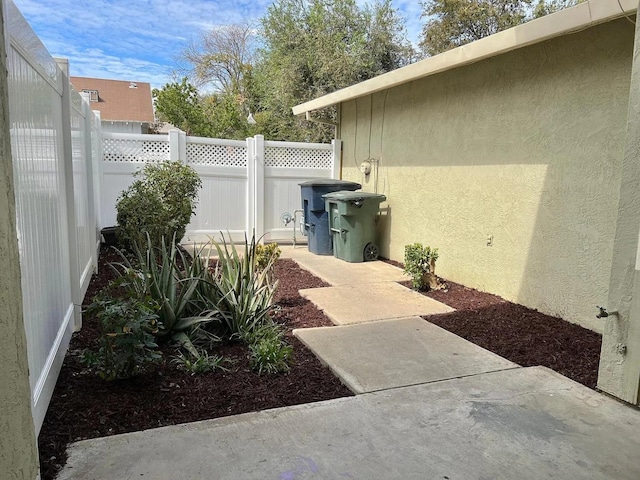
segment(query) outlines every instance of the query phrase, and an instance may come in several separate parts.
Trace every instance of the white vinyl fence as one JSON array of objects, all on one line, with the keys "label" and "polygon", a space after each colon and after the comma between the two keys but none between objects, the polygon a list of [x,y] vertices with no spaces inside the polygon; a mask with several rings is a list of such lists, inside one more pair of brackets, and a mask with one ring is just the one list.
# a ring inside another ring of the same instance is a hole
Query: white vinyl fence
[{"label": "white vinyl fence", "polygon": [[259,136],[242,141],[234,141],[189,137],[179,130],[171,131],[167,136],[102,133],[99,114],[91,111],[88,100],[74,90],[69,81],[67,61],[52,58],[11,0],[0,0],[6,16],[4,36],[8,57],[9,109],[23,300],[34,423],[39,432],[73,331],[81,328],[81,305],[93,272],[97,267],[100,227],[115,225],[117,196],[133,182],[133,173],[149,162],[180,160],[191,166],[200,174],[203,183],[196,215],[187,231],[187,241],[207,241],[207,236],[229,231],[237,240],[253,230],[269,239],[280,240],[292,238],[294,226],[285,227],[281,220],[282,213],[294,214],[300,207],[299,183],[312,178],[337,176],[339,172],[340,140],[330,144],[313,144],[266,142]]},{"label": "white vinyl fence", "polygon": [[101,226],[116,225],[116,203],[118,195],[133,182],[133,173],[149,162],[182,161],[194,168],[199,174],[203,183],[195,216],[187,229],[185,242],[201,242],[228,230],[232,237],[238,240],[255,230],[257,237],[264,235],[266,240],[290,240],[293,236],[293,224],[285,226],[281,216],[286,212],[293,216],[295,211],[301,208],[299,183],[314,178],[338,178],[340,163],[340,140],[335,140],[330,144],[317,144],[264,141],[261,135],[241,141],[191,137],[178,130],[171,130],[168,135],[147,135],[103,133],[103,179],[101,199]]},{"label": "white vinyl fence", "polygon": [[5,37],[8,53],[9,108],[23,298],[34,422],[38,433],[42,423],[73,330],[81,327],[80,304],[97,263],[96,188],[100,163],[99,121],[82,98],[70,85],[64,61],[57,65],[11,0],[3,0],[6,14]]}]

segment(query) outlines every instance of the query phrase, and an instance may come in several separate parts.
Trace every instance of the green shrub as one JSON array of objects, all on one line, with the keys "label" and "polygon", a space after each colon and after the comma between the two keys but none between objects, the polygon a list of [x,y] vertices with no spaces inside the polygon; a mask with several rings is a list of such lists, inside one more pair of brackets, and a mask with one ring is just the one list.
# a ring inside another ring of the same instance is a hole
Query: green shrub
[{"label": "green shrub", "polygon": [[283,340],[283,333],[280,327],[274,324],[269,324],[256,329],[252,332],[244,335],[244,339],[248,343],[250,352],[250,365],[260,374],[266,373],[271,374],[281,372],[285,372],[289,370],[289,362],[293,349],[290,345],[286,344]]},{"label": "green shrub", "polygon": [[250,244],[245,237],[244,251],[240,254],[233,243],[228,243],[224,240],[222,245],[214,242],[219,258],[213,274],[219,297],[217,308],[225,323],[228,335],[232,338],[242,338],[243,334],[270,323],[269,313],[273,307],[273,300],[277,283],[272,281],[269,272],[275,260],[272,256],[264,265],[262,269],[257,268],[255,235],[253,235]]},{"label": "green shrub", "polygon": [[256,246],[256,266],[258,270],[262,271],[273,265],[279,258],[281,254],[281,250],[277,243],[271,243],[266,245],[258,244]]},{"label": "green shrub", "polygon": [[179,242],[184,236],[188,224],[194,212],[201,183],[199,176],[192,168],[179,162],[164,162],[156,164],[148,164],[134,175],[140,177],[128,188],[122,192],[117,201],[118,237],[125,242],[146,244],[146,234],[150,237],[153,245],[160,245],[163,235],[167,240],[175,237],[175,241]]},{"label": "green shrub", "polygon": [[411,277],[413,288],[419,290],[423,290],[430,287],[433,288],[436,283],[435,274],[435,263],[438,258],[438,248],[431,249],[429,246],[423,247],[422,243],[413,243],[415,244],[405,246],[404,266],[404,272]]},{"label": "green shrub", "polygon": [[97,371],[100,377],[108,381],[133,377],[148,365],[155,362],[161,358],[160,352],[156,350],[155,336],[159,328],[157,311],[159,307],[150,297],[139,298],[135,296],[123,298],[112,298],[111,292],[116,288],[126,288],[123,281],[116,280],[109,285],[102,294],[98,295],[88,309],[99,321],[101,332],[99,340],[99,348],[97,352],[86,351],[82,360]]}]

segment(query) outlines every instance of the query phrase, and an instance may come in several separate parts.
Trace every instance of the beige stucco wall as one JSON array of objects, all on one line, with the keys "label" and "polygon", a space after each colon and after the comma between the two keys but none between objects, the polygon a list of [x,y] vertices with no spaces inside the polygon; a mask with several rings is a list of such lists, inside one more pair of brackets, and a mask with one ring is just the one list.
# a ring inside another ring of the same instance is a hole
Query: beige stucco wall
[{"label": "beige stucco wall", "polygon": [[[9,129],[5,47],[3,41],[0,45],[0,268],[1,273],[0,278],[0,479],[32,480],[38,476],[38,460],[34,425],[31,415],[31,397],[28,376],[28,367],[26,343],[22,312],[22,302],[16,228],[16,217],[13,186],[13,179]],[[0,39],[4,40],[2,17],[0,7]]]},{"label": "beige stucco wall", "polygon": [[[625,18],[378,93],[341,104],[340,136],[343,142],[343,178],[362,182],[366,190],[387,194],[389,211],[379,220],[381,255],[402,261],[405,244],[419,242],[440,249],[437,273],[445,278],[500,295],[508,299],[602,332],[603,321],[595,319],[596,306],[607,302],[624,146],[634,34],[634,28]],[[374,160],[373,174],[366,177],[359,172],[359,163],[370,157]],[[487,236],[493,237],[493,246],[487,246]]]},{"label": "beige stucco wall", "polygon": [[640,247],[639,243],[640,221],[640,123],[640,26],[637,26],[633,69],[632,69],[625,151],[621,168],[620,198],[615,235],[608,304],[610,310],[619,312],[606,318],[602,345],[598,383],[600,389],[631,403],[640,404]]}]

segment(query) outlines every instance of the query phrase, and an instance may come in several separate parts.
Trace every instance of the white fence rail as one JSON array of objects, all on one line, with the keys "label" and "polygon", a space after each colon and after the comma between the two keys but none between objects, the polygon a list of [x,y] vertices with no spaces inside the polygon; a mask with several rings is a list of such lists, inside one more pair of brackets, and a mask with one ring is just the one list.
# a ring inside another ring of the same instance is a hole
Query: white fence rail
[{"label": "white fence rail", "polygon": [[199,174],[203,183],[195,216],[187,229],[185,241],[200,242],[227,230],[235,239],[254,230],[258,236],[264,235],[267,240],[291,240],[294,226],[285,227],[280,218],[286,212],[293,214],[301,205],[299,182],[315,178],[335,178],[339,175],[340,141],[335,139],[331,144],[315,144],[265,141],[261,135],[241,141],[191,137],[178,130],[172,130],[167,136],[103,133],[103,179],[101,199],[101,226],[116,225],[116,203],[118,195],[133,182],[133,173],[149,162],[181,161],[193,167]]},{"label": "white fence rail", "polygon": [[8,52],[9,108],[21,270],[25,328],[26,332],[34,422],[39,432],[73,330],[80,327],[81,317],[79,306],[97,261],[97,229],[95,214],[96,170],[99,166],[96,136],[99,127],[88,105],[70,85],[67,73],[58,66],[12,2],[6,1],[5,39]]}]

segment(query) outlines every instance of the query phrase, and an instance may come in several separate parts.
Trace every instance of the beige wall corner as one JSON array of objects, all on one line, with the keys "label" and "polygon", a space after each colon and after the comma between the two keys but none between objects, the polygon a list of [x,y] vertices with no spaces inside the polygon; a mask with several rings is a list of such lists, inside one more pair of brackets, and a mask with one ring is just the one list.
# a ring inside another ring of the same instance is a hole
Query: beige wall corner
[{"label": "beige wall corner", "polygon": [[640,27],[636,26],[635,43],[630,90],[626,142],[623,160],[616,228],[609,291],[608,310],[619,312],[606,318],[601,355],[598,383],[599,388],[630,403],[639,404],[640,360],[640,248],[639,242],[640,222],[640,130]]},{"label": "beige wall corner", "polygon": [[[381,255],[402,261],[404,245],[417,242],[441,249],[436,272],[446,279],[500,295],[507,299],[602,333],[604,321],[596,318],[596,306],[607,302],[622,170],[635,28],[627,19],[618,19],[576,32],[341,104],[341,137],[343,141],[343,178],[363,183],[364,189],[386,194],[388,208],[378,220]],[[372,163],[372,173],[365,177],[358,167],[365,159]]]},{"label": "beige wall corner", "polygon": [[[5,42],[1,41],[0,47],[0,226],[0,310],[0,478],[32,480],[38,476],[38,458],[35,433],[31,412],[31,396],[29,384],[27,350],[23,319],[20,273],[16,228],[16,217],[9,129],[8,94]],[[4,22],[0,13],[0,38],[4,39]]]}]

